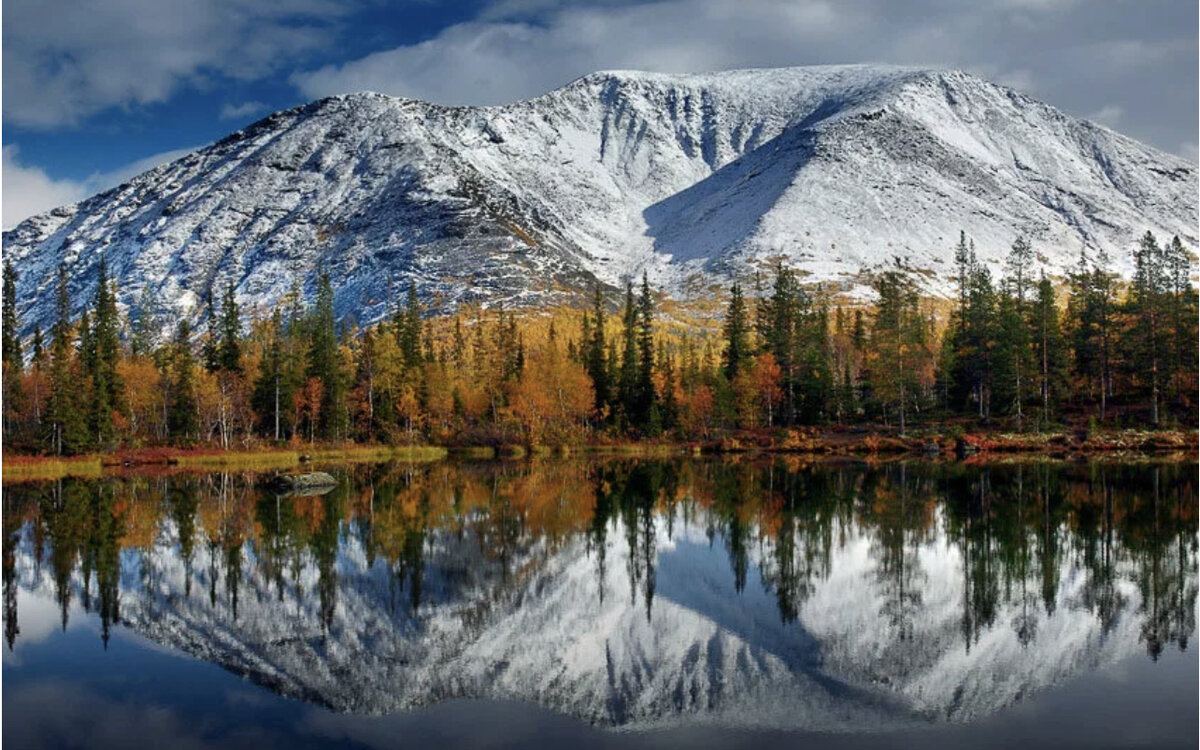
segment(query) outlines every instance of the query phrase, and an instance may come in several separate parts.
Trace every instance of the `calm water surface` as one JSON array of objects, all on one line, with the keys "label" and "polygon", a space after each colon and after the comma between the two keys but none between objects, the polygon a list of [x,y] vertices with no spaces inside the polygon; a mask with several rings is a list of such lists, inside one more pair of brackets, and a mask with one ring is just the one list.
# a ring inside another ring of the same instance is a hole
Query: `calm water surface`
[{"label": "calm water surface", "polygon": [[1197,599],[1197,464],[963,466],[938,463],[815,465],[785,461],[581,461],[327,467],[341,483],[325,495],[281,496],[260,488],[262,477],[249,473],[127,477],[4,486],[3,739],[8,747],[392,747],[396,746],[753,747],[1196,747],[1198,666],[1193,645]]}]

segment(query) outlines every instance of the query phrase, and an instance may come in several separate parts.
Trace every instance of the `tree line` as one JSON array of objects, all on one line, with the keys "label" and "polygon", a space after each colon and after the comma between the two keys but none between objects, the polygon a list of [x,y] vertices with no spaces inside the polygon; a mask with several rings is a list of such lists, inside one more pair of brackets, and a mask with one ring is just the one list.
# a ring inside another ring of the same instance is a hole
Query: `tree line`
[{"label": "tree line", "polygon": [[559,445],[595,439],[710,439],[729,430],[771,430],[813,425],[880,424],[900,430],[963,420],[1045,431],[1077,418],[1107,425],[1194,423],[1197,386],[1197,296],[1191,284],[1191,257],[1178,237],[1162,245],[1148,232],[1134,250],[1134,277],[1122,284],[1103,253],[1081,261],[1058,285],[1038,269],[1033,247],[1018,237],[998,278],[976,257],[973,242],[962,233],[955,254],[957,293],[949,303],[921,295],[919,275],[897,263],[871,275],[872,303],[841,299],[779,264],[769,282],[756,275],[750,296],[739,281],[732,284],[719,326],[674,307],[664,312],[645,275],[637,288],[628,282],[617,306],[598,286],[587,310],[542,310],[527,314],[470,308],[448,316],[427,316],[413,285],[384,322],[363,330],[337,322],[329,276],[320,276],[313,306],[304,307],[298,288],[269,316],[245,317],[230,285],[206,302],[205,329],[197,332],[181,319],[171,340],[155,346],[158,318],[146,295],[123,317],[103,259],[91,305],[72,320],[66,270],[60,269],[56,291],[58,316],[47,341],[36,328],[24,356],[15,301],[16,270],[5,263],[3,312],[4,438],[10,448],[59,455],[158,445],[249,447],[265,443],[325,442]]}]

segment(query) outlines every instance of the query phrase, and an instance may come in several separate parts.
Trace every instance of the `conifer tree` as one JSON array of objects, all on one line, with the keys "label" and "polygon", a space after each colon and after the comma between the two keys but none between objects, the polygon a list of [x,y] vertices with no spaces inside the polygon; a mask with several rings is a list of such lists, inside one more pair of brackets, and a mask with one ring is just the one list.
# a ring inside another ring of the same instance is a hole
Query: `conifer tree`
[{"label": "conifer tree", "polygon": [[0,342],[0,358],[2,362],[3,378],[4,434],[10,442],[13,437],[13,424],[15,416],[20,410],[23,399],[21,384],[21,374],[23,370],[23,360],[19,335],[19,325],[16,307],[16,284],[18,277],[10,261],[5,259],[3,273],[2,340]]},{"label": "conifer tree", "polygon": [[145,284],[132,311],[130,323],[131,327],[130,345],[131,353],[134,357],[147,356],[152,354],[154,337],[157,335],[159,322],[155,310],[155,305],[150,286]]},{"label": "conifer tree", "polygon": [[662,430],[662,416],[657,407],[653,376],[655,352],[653,334],[654,307],[647,276],[644,271],[638,303],[638,357],[639,361],[636,410],[639,426],[655,435]]},{"label": "conifer tree", "polygon": [[220,321],[215,309],[211,288],[206,297],[206,305],[207,327],[201,347],[201,356],[204,368],[208,373],[216,372],[220,367]]},{"label": "conifer tree", "polygon": [[234,284],[229,282],[222,300],[222,305],[219,324],[220,330],[220,338],[217,355],[219,369],[229,372],[241,372],[240,317],[234,291]]},{"label": "conifer tree", "polygon": [[23,362],[19,332],[19,325],[16,307],[16,284],[18,280],[18,275],[12,265],[11,260],[5,259],[3,273],[2,338],[0,345],[2,352],[2,361],[8,368],[8,372],[19,373],[23,367]]},{"label": "conifer tree", "polygon": [[260,432],[277,441],[291,434],[293,429],[291,404],[298,384],[288,371],[284,324],[281,312],[278,308],[273,313],[269,325],[268,338],[252,395],[252,406],[258,418]]},{"label": "conifer tree", "polygon": [[897,267],[876,275],[872,284],[878,297],[875,316],[871,331],[871,349],[875,359],[872,369],[875,373],[875,392],[884,403],[894,409],[898,417],[900,433],[904,434],[907,424],[907,416],[917,396],[922,370],[926,368],[930,355],[927,348],[926,327],[919,308],[919,296],[915,285],[907,273]]},{"label": "conifer tree", "polygon": [[1051,416],[1055,411],[1065,385],[1065,375],[1067,363],[1065,343],[1059,323],[1059,312],[1056,302],[1054,289],[1050,280],[1043,274],[1038,283],[1031,316],[1034,329],[1034,346],[1037,352],[1040,371],[1040,392],[1042,408],[1041,421],[1043,427],[1049,424]]},{"label": "conifer tree", "polygon": [[168,412],[168,428],[170,436],[178,443],[186,443],[198,437],[199,425],[197,410],[197,397],[196,368],[191,346],[191,327],[185,318],[178,323],[171,353],[171,371],[170,406]]},{"label": "conifer tree", "polygon": [[622,415],[627,426],[640,423],[638,383],[639,367],[637,342],[638,334],[638,313],[631,282],[627,282],[622,319],[622,353],[618,381],[618,392]]},{"label": "conifer tree", "polygon": [[83,451],[87,445],[87,431],[86,416],[82,410],[79,397],[79,382],[82,377],[72,350],[72,328],[70,320],[70,302],[65,265],[60,265],[56,290],[57,319],[52,330],[53,339],[50,366],[50,393],[48,399],[46,421],[49,427],[49,440],[51,448],[55,455],[69,455]]},{"label": "conifer tree", "polygon": [[740,285],[735,281],[730,289],[730,299],[725,318],[723,329],[725,341],[725,349],[723,355],[723,368],[727,379],[732,382],[736,377],[750,353],[749,334],[746,305]]},{"label": "conifer tree", "polygon": [[1161,370],[1164,355],[1162,300],[1166,282],[1165,266],[1162,251],[1153,234],[1148,231],[1142,238],[1134,254],[1135,272],[1128,302],[1127,309],[1133,323],[1133,328],[1127,340],[1130,351],[1129,361],[1132,375],[1143,383],[1148,393],[1151,425],[1157,426],[1160,421]]},{"label": "conifer tree", "polygon": [[109,447],[116,437],[113,416],[114,412],[123,412],[123,388],[118,368],[121,354],[118,313],[114,294],[108,276],[105,258],[101,257],[98,272],[99,279],[94,304],[94,318],[90,332],[90,345],[88,363],[92,386],[92,399],[90,411],[92,437],[99,447]]},{"label": "conifer tree", "polygon": [[[308,374],[309,378],[317,378],[322,384],[318,430],[321,437],[333,440],[343,439],[346,435],[345,386],[341,370],[334,309],[334,296],[328,273],[322,273],[318,282],[316,306],[311,324]],[[416,363],[419,364],[419,327],[416,340]],[[409,355],[405,352],[406,361]]]}]

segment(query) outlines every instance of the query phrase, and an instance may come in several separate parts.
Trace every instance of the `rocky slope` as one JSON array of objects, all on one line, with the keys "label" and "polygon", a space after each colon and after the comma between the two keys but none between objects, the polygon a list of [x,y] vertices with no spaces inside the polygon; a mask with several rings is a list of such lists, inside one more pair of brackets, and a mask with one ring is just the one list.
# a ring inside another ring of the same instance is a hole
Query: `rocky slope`
[{"label": "rocky slope", "polygon": [[863,272],[898,258],[924,273],[931,291],[948,289],[953,247],[961,228],[973,237],[984,260],[998,263],[1017,234],[1027,235],[1051,273],[1101,249],[1122,264],[1137,236],[1149,230],[1197,244],[1197,166],[962,72],[848,65],[703,74],[595,73],[535,99],[491,108],[448,107],[372,94],[338,96],[270,116],[243,131],[87,200],[29,219],[4,235],[4,251],[21,273],[18,293],[24,331],[52,324],[55,269],[66,263],[76,312],[89,299],[102,253],[117,279],[123,307],[145,298],[167,328],[180,316],[199,317],[208,291],[233,282],[245,308],[267,311],[294,287],[311,296],[320,269],[331,273],[339,316],[377,321],[411,279],[431,304],[447,306],[466,299],[513,305],[568,300],[597,281],[611,285],[646,271],[657,286],[678,296],[703,293],[714,282],[782,259],[820,280],[853,288]]}]

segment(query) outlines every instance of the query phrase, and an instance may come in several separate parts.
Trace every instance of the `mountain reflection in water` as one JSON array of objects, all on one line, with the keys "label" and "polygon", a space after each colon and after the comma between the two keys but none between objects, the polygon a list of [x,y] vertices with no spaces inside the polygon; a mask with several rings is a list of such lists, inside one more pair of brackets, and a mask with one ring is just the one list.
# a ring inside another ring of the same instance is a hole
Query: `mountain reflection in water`
[{"label": "mountain reflection in water", "polygon": [[1153,661],[1167,648],[1185,649],[1196,623],[1196,465],[1031,464],[983,467],[934,463],[829,466],[778,461],[584,461],[355,466],[336,469],[340,487],[322,496],[279,496],[261,488],[255,474],[141,476],[5,486],[3,563],[4,628],[10,650],[23,639],[21,602],[53,601],[64,630],[77,607],[98,614],[104,644],[118,624],[282,693],[342,712],[381,713],[462,697],[526,700],[597,724],[638,727],[702,723],[779,729],[858,730],[977,719],[1074,676],[1141,652]]}]

